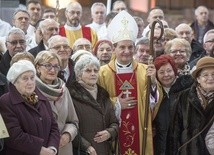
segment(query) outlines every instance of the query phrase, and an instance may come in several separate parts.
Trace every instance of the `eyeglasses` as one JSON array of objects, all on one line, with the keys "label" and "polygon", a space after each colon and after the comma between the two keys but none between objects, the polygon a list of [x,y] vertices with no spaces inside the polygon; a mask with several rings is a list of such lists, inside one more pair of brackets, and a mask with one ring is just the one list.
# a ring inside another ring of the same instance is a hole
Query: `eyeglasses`
[{"label": "eyeglasses", "polygon": [[212,39],[205,42],[206,43],[213,43],[214,41],[214,39]]},{"label": "eyeglasses", "polygon": [[55,71],[58,71],[62,68],[58,65],[46,64],[40,64],[40,66],[44,66],[48,71],[52,70],[53,67]]},{"label": "eyeglasses", "polygon": [[205,74],[201,74],[200,76],[207,80],[210,76],[213,80],[214,78],[214,73],[209,74],[207,73]]},{"label": "eyeglasses", "polygon": [[70,48],[70,46],[66,45],[59,45],[52,47],[49,49],[53,49],[58,51],[59,50],[62,48],[65,50],[71,49]]},{"label": "eyeglasses", "polygon": [[91,72],[97,73],[100,71],[97,69],[84,69],[86,70],[82,70],[87,73],[93,73]]},{"label": "eyeglasses", "polygon": [[21,45],[25,45],[26,43],[26,41],[24,40],[15,40],[13,41],[5,41],[7,42],[14,46],[15,46],[19,43]]},{"label": "eyeglasses", "polygon": [[188,53],[184,50],[171,50],[170,53],[175,54],[179,53],[182,54]]},{"label": "eyeglasses", "polygon": [[59,28],[55,27],[50,27],[46,29],[48,30],[47,31],[51,32],[54,31],[58,32],[59,30]]}]

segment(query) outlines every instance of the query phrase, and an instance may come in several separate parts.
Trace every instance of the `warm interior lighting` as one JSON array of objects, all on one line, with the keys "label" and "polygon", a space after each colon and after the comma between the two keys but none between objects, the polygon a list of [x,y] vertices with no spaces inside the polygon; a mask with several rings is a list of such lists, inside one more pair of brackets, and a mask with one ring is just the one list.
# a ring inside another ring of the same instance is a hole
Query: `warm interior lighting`
[{"label": "warm interior lighting", "polygon": [[[65,8],[70,2],[76,1],[78,0],[58,0],[59,2],[59,9]],[[57,0],[45,0],[45,4],[50,7],[55,8],[56,8],[56,4]]]}]

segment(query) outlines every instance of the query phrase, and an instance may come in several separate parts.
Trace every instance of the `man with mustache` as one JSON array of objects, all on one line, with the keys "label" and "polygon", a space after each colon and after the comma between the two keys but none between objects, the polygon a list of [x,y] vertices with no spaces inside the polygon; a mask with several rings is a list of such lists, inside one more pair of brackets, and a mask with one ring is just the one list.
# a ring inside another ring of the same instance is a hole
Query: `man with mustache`
[{"label": "man with mustache", "polygon": [[97,36],[96,32],[89,27],[82,26],[80,23],[80,22],[82,15],[82,6],[77,2],[72,2],[68,4],[65,11],[65,15],[67,20],[65,25],[61,27],[60,26],[60,30],[59,34],[68,38],[70,47],[72,47],[75,41],[79,38],[85,38],[89,40],[92,44],[94,46],[98,39]]}]

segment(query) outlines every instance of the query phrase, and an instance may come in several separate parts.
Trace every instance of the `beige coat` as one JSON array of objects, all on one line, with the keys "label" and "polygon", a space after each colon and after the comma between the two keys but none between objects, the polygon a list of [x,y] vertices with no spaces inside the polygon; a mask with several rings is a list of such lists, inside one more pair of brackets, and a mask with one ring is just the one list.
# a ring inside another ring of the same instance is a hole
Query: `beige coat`
[{"label": "beige coat", "polygon": [[77,134],[77,130],[76,125],[78,125],[78,120],[74,106],[68,90],[66,86],[64,92],[60,99],[54,103],[54,101],[50,101],[53,113],[54,116],[57,122],[61,135],[66,132],[70,134],[71,140],[71,142],[65,146],[61,148],[59,148],[59,155],[71,155],[73,154],[72,143],[73,140]]}]

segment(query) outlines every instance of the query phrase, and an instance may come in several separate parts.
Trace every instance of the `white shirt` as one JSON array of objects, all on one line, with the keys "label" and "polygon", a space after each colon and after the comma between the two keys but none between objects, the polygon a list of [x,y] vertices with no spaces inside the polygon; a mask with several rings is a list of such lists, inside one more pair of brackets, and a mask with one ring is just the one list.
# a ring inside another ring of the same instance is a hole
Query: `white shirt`
[{"label": "white shirt", "polygon": [[93,22],[90,24],[86,25],[86,26],[91,28],[95,31],[96,31],[98,38],[98,40],[105,39],[107,39],[107,28],[105,23],[101,24],[98,24],[94,22]]},{"label": "white shirt", "polygon": [[1,29],[0,33],[0,37],[6,37],[8,34],[12,27],[10,24],[0,19],[0,31]]}]

